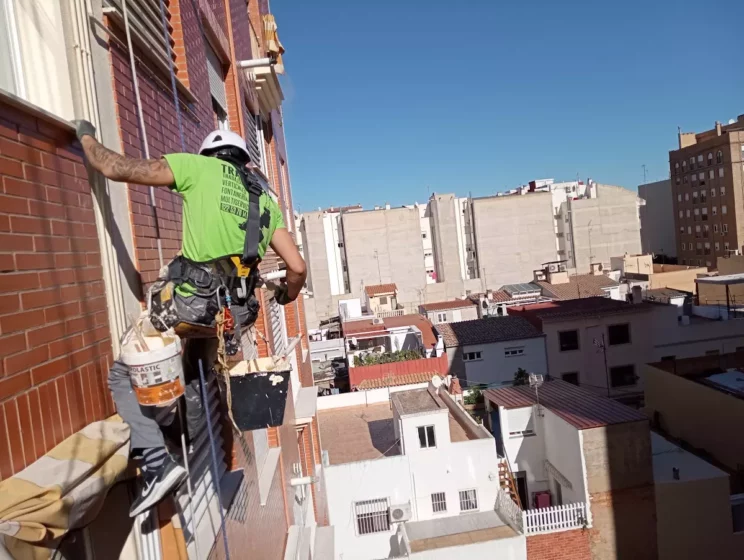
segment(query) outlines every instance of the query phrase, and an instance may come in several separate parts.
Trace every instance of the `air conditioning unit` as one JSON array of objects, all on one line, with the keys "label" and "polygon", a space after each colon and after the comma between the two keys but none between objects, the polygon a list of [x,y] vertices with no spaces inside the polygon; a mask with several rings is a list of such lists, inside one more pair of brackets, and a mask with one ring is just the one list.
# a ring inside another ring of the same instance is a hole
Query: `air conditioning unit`
[{"label": "air conditioning unit", "polygon": [[412,516],[410,503],[390,506],[388,510],[389,519],[391,523],[396,523],[408,521]]},{"label": "air conditioning unit", "polygon": [[376,317],[372,321],[374,325],[384,324],[384,320],[382,318]]}]

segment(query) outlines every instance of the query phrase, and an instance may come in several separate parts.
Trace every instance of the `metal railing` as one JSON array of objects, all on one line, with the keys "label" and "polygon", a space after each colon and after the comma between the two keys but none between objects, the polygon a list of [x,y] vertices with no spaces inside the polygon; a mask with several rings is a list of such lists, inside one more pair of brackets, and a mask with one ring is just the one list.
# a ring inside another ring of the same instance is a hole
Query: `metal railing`
[{"label": "metal railing", "polygon": [[529,535],[562,531],[580,528],[588,525],[588,520],[585,502],[566,504],[552,507],[528,510],[522,512],[523,518],[524,534]]}]

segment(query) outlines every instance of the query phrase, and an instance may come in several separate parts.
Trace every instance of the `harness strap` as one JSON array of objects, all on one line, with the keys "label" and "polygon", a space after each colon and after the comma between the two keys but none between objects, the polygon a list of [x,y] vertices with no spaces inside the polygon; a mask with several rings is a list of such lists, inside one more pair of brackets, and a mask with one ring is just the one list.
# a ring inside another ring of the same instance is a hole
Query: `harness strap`
[{"label": "harness strap", "polygon": [[255,264],[259,257],[258,248],[261,236],[260,225],[260,197],[263,192],[261,185],[253,175],[249,175],[243,166],[238,166],[238,171],[248,195],[248,216],[244,228],[246,233],[245,237],[243,253],[241,257],[241,263],[247,266]]}]

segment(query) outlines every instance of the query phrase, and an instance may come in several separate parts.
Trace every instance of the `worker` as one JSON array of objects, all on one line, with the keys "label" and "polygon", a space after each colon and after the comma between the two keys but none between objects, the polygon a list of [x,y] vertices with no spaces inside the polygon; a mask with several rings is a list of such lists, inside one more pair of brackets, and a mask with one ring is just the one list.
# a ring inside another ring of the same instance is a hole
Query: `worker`
[{"label": "worker", "polygon": [[[234,132],[221,129],[210,133],[203,142],[198,155],[185,153],[167,154],[161,159],[140,159],[123,156],[106,148],[95,139],[95,128],[89,121],[75,121],[77,135],[90,166],[111,180],[173,189],[183,197],[183,216],[182,254],[170,263],[166,276],[179,276],[179,288],[199,283],[195,278],[206,270],[215,275],[224,270],[234,270],[238,256],[243,264],[258,264],[269,245],[286,264],[286,280],[275,291],[274,297],[279,304],[286,305],[298,297],[306,279],[306,265],[285,225],[279,205],[264,190],[249,192],[252,161],[244,139]],[[131,455],[139,461],[143,479],[141,492],[131,506],[130,516],[134,517],[152,507],[172,492],[185,479],[186,471],[168,453],[161,427],[154,419],[153,407],[140,407],[132,388],[128,367],[118,359],[109,372],[109,384],[118,412],[129,426]],[[184,358],[186,416],[189,434],[193,434],[204,424],[197,362],[202,359],[205,370],[214,364],[217,350],[217,338],[198,339],[186,339]],[[244,359],[249,347],[256,348],[251,329],[258,311],[257,304],[250,306],[254,295],[251,289],[241,300],[233,298],[232,313],[236,322],[242,324],[251,344],[243,343]],[[255,263],[245,263],[246,253],[251,253]],[[183,302],[190,302],[188,290]],[[247,222],[257,219],[261,224]]]}]

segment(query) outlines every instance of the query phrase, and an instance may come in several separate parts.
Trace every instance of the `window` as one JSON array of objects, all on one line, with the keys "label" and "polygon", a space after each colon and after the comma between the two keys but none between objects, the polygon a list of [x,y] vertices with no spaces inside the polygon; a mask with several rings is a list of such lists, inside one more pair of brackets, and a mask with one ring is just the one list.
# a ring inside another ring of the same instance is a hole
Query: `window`
[{"label": "window", "polygon": [[690,177],[691,182],[693,183],[697,182],[697,174],[692,173]]},{"label": "window", "polygon": [[698,200],[698,193],[696,190],[693,194],[693,204],[697,204]]},{"label": "window", "polygon": [[691,156],[689,159],[690,168],[691,170],[695,168],[695,160],[694,156]]},{"label": "window", "polygon": [[703,158],[702,154],[701,154],[697,156],[697,160],[698,166],[702,166],[703,164]]},{"label": "window", "polygon": [[720,150],[719,150],[716,155],[716,162],[717,164],[721,164],[723,161],[723,152]]},{"label": "window", "polygon": [[704,203],[706,203],[707,199],[707,193],[704,189],[700,194],[700,200],[701,204]]},{"label": "window", "polygon": [[446,312],[440,312],[442,313],[437,313],[437,323],[442,323],[447,321],[447,316]]},{"label": "window", "polygon": [[510,348],[506,348],[504,352],[505,357],[510,357],[519,356],[524,354],[524,347],[514,347]]},{"label": "window", "polygon": [[683,241],[682,245],[682,249],[683,251],[686,250],[686,245]]},{"label": "window", "polygon": [[683,218],[684,215],[682,210],[679,210],[679,217],[680,219]]},{"label": "window", "polygon": [[627,324],[621,324],[617,325],[612,325],[608,326],[608,343],[610,346],[628,344],[631,342],[630,336],[629,325]]},{"label": "window", "polygon": [[725,177],[724,176],[724,169],[722,166],[720,169],[719,167],[718,174],[719,178]]},{"label": "window", "polygon": [[685,193],[685,201],[689,201],[689,193]]},{"label": "window", "polygon": [[634,385],[636,384],[635,368],[634,365],[626,365],[622,366],[618,366],[610,368],[610,378],[612,387],[618,387]]},{"label": "window", "polygon": [[724,242],[724,251],[727,252],[729,251],[729,242]]},{"label": "window", "polygon": [[[687,162],[683,160],[682,165],[683,172],[686,172],[687,166]],[[686,183],[686,180],[685,181]]]},{"label": "window", "polygon": [[682,200],[682,195],[680,194],[678,194],[677,197],[678,202],[681,202]]},{"label": "window", "polygon": [[697,216],[701,213],[700,212],[698,208],[695,208],[694,211],[694,215]]},{"label": "window", "polygon": [[683,181],[685,184],[688,183],[688,176],[686,175],[683,177]]},{"label": "window", "polygon": [[422,238],[425,239],[427,238],[427,234],[424,232],[422,232]]},{"label": "window", "polygon": [[718,207],[714,206],[712,208],[712,215],[716,216],[717,214],[717,208]]},{"label": "window", "polygon": [[689,218],[690,218],[691,214],[690,210],[688,208],[686,211],[686,217]]},{"label": "window", "polygon": [[710,193],[710,194],[712,198],[716,196],[716,192],[715,188],[711,188]]},{"label": "window", "polygon": [[722,205],[721,208],[721,213],[722,215],[726,215],[727,213],[727,207],[726,205]]},{"label": "window", "polygon": [[468,490],[463,490],[459,492],[459,496],[460,510],[462,512],[473,511],[478,510],[477,489],[470,489]]},{"label": "window", "polygon": [[675,174],[679,174],[679,171],[680,167],[679,162],[675,162]]},{"label": "window", "polygon": [[388,514],[389,501],[386,497],[382,499],[367,500],[353,503],[356,517],[357,535],[364,535],[389,531],[390,525]]},{"label": "window", "polygon": [[718,252],[720,251],[720,244],[719,242],[715,242],[715,251]]},{"label": "window", "polygon": [[436,448],[435,434],[434,425],[431,426],[422,426],[418,427],[418,433],[420,448]]},{"label": "window", "polygon": [[713,155],[710,151],[707,156],[707,164],[708,166],[712,165],[713,161]]},{"label": "window", "polygon": [[464,353],[463,357],[464,361],[477,361],[482,359],[481,352],[479,351],[475,351],[477,352],[468,352]]},{"label": "window", "polygon": [[714,224],[713,229],[714,233],[718,233],[718,225],[716,224]]},{"label": "window", "polygon": [[431,494],[432,505],[432,509],[434,513],[441,513],[447,511],[446,501],[446,497],[444,492],[440,492]]},{"label": "window", "polygon": [[715,173],[713,169],[709,170],[709,179],[714,179],[715,177]]},{"label": "window", "polygon": [[698,176],[698,178],[700,182],[701,186],[705,184],[705,174],[704,172],[700,172]]},{"label": "window", "polygon": [[229,128],[227,116],[227,97],[225,85],[225,74],[223,64],[217,54],[211,47],[207,46],[206,51],[209,89],[211,97],[214,117],[217,128],[225,130]]},{"label": "window", "polygon": [[676,185],[680,185],[681,182],[680,177],[677,176],[675,179],[675,183]]},{"label": "window", "polygon": [[721,186],[720,189],[720,194],[721,196],[725,196],[725,191],[726,193],[725,186]]},{"label": "window", "polygon": [[381,296],[380,295],[379,300],[380,305],[385,305],[388,303],[388,299],[387,296]]},{"label": "window", "polygon": [[684,226],[680,226],[680,228],[679,229],[681,234],[684,234],[685,230]]},{"label": "window", "polygon": [[569,331],[563,331],[558,333],[559,337],[559,343],[560,351],[570,351],[579,349],[579,335],[578,330],[573,330]]},{"label": "window", "polygon": [[690,235],[692,234],[691,227],[692,226],[688,226],[687,228],[687,232],[689,236]]},{"label": "window", "polygon": [[562,380],[575,385],[579,385],[579,376],[578,372],[568,372],[570,373],[566,373],[562,374]]},{"label": "window", "polygon": [[728,225],[726,224],[722,224],[722,233],[726,234],[727,232],[728,234]]},{"label": "window", "polygon": [[686,265],[687,263],[686,264],[686,259],[682,259],[682,265]]}]

